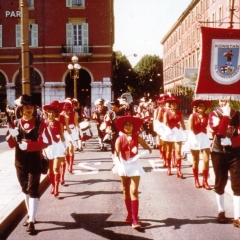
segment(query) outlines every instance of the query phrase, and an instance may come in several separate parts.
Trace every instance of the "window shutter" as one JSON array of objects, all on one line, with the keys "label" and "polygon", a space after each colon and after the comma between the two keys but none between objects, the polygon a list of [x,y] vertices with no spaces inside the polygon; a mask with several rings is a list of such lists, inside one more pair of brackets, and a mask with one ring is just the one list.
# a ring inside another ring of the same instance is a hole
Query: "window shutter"
[{"label": "window shutter", "polygon": [[88,23],[82,23],[82,44],[84,48],[84,52],[87,53],[89,52],[88,45],[88,41],[89,43],[88,38],[89,40],[88,34],[89,36],[88,31]]},{"label": "window shutter", "polygon": [[73,35],[72,37],[73,33],[73,25],[71,23],[67,23],[66,26],[66,38],[67,52],[72,52],[71,49],[72,49]]},{"label": "window shutter", "polygon": [[32,24],[32,45],[30,46],[34,47],[37,47],[38,45],[38,24]]},{"label": "window shutter", "polygon": [[0,25],[0,47],[2,47],[2,25]]},{"label": "window shutter", "polygon": [[16,47],[21,47],[21,24],[17,24],[16,27]]},{"label": "window shutter", "polygon": [[72,0],[66,0],[66,7],[72,7]]}]

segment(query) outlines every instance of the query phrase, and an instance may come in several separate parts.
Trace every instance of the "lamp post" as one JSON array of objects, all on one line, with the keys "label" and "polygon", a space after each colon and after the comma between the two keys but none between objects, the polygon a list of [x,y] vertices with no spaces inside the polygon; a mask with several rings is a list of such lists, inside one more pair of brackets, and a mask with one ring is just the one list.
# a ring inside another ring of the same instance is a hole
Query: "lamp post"
[{"label": "lamp post", "polygon": [[77,56],[73,56],[71,60],[72,60],[72,64],[70,64],[69,63],[68,68],[70,72],[70,76],[74,81],[74,98],[78,99],[77,98],[77,79],[79,79],[79,71],[81,67],[79,63],[78,65],[78,58]]}]

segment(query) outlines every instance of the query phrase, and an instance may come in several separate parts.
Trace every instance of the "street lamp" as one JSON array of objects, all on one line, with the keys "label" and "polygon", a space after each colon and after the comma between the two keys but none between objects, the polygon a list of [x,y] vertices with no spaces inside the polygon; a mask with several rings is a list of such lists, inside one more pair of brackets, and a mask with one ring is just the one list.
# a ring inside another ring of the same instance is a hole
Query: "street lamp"
[{"label": "street lamp", "polygon": [[74,98],[78,99],[77,98],[77,79],[79,79],[79,71],[81,67],[79,63],[78,65],[78,58],[77,56],[73,56],[72,59],[71,58],[73,64],[69,64],[68,67],[68,68],[70,72],[70,76],[74,81]]}]

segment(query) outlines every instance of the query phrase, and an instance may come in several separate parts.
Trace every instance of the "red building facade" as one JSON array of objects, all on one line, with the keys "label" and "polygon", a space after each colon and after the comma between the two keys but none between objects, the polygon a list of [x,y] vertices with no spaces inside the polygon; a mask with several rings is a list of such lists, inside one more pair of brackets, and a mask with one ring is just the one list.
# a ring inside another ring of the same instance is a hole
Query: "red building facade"
[{"label": "red building facade", "polygon": [[[39,105],[43,105],[57,99],[62,101],[67,97],[73,97],[74,92],[73,85],[73,81],[70,76],[68,66],[71,61],[72,56],[77,55],[81,67],[77,84],[77,97],[81,104],[87,104],[92,105],[97,98],[111,99],[112,57],[112,49],[114,42],[114,27],[113,4],[113,0],[66,0],[56,2],[55,0],[28,0],[29,12],[29,41],[31,72],[30,70],[31,92]],[[22,94],[21,73],[21,16],[19,4],[19,0],[1,1],[0,6],[2,13],[0,19],[0,101],[10,105],[14,106],[14,100]]]}]

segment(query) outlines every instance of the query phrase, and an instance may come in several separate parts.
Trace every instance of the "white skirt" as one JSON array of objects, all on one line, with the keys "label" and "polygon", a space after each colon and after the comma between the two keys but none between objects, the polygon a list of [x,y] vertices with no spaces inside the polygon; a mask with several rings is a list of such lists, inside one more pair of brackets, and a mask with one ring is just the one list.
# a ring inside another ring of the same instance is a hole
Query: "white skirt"
[{"label": "white skirt", "polygon": [[71,136],[72,134],[72,139],[70,139],[74,141],[79,140],[79,135],[78,130],[76,126],[72,124],[70,124],[69,127],[72,133]]},{"label": "white skirt", "polygon": [[157,134],[161,136],[163,134],[164,130],[164,124],[158,120],[154,120],[154,130]]},{"label": "white skirt", "polygon": [[211,143],[207,134],[203,133],[202,132],[196,135],[191,131],[189,134],[188,139],[186,143],[186,146],[191,150],[200,150],[210,148],[210,145]]},{"label": "white skirt", "polygon": [[140,163],[139,159],[131,163],[128,162],[133,158],[130,158],[128,159],[129,161],[124,160],[121,158],[115,162],[115,165],[112,170],[114,174],[115,173],[116,173],[120,176],[132,177],[135,176],[142,176],[146,173],[145,172]]},{"label": "white skirt", "polygon": [[45,149],[44,149],[43,153],[46,154],[48,159],[54,159],[58,157],[65,157],[65,148],[61,140],[57,143],[53,141],[53,143]]},{"label": "white skirt", "polygon": [[176,127],[172,128],[174,129],[169,129],[171,128],[165,126],[164,128],[164,132],[162,133],[161,138],[163,141],[172,142],[183,142],[187,140],[187,136],[184,130],[180,129]]}]

